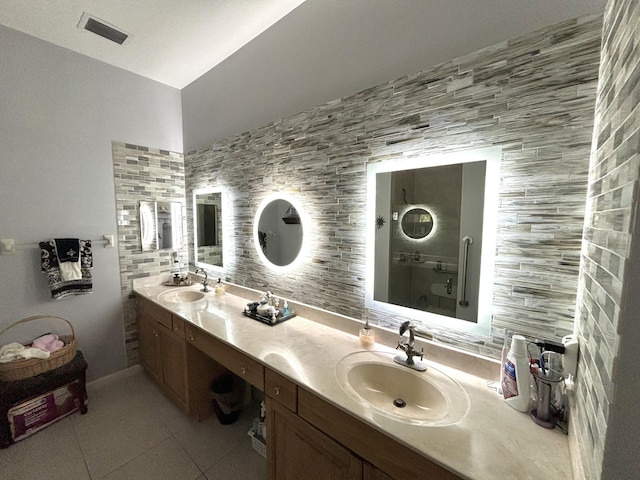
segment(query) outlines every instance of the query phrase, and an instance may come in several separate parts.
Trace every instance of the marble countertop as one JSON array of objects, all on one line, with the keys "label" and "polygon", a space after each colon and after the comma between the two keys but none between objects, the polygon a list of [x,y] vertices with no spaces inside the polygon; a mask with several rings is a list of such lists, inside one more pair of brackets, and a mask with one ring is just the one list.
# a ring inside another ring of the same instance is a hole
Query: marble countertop
[{"label": "marble countertop", "polygon": [[[529,416],[508,406],[496,392],[488,388],[486,379],[450,365],[443,354],[437,354],[438,363],[430,359],[428,344],[425,350],[426,364],[456,381],[469,396],[469,410],[461,420],[450,426],[424,426],[377,420],[371,409],[359,402],[340,387],[336,372],[337,362],[353,352],[364,351],[356,334],[348,333],[353,327],[342,329],[339,320],[331,325],[311,320],[305,315],[306,309],[296,309],[298,316],[272,327],[245,316],[241,313],[248,302],[258,300],[229,293],[217,296],[211,291],[202,300],[182,304],[163,301],[161,294],[174,288],[199,290],[199,284],[188,287],[163,286],[149,279],[133,282],[136,295],[150,299],[180,317],[315,393],[320,397],[462,477],[473,479],[494,479],[507,478],[530,479],[573,478],[567,437],[557,429],[547,430],[533,423]],[[386,345],[378,341],[370,350],[386,355],[397,352],[387,340]]]}]

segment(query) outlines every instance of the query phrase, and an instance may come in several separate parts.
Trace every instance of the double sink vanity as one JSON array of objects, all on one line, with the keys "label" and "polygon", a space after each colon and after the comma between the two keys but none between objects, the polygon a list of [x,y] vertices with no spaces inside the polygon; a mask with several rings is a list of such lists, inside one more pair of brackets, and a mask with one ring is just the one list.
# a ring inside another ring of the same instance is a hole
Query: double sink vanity
[{"label": "double sink vanity", "polygon": [[260,292],[229,284],[225,295],[201,292],[199,284],[183,287],[163,286],[166,275],[133,281],[137,302],[140,360],[146,372],[165,394],[190,415],[201,420],[213,413],[209,392],[212,379],[228,369],[265,394],[267,409],[267,460],[268,478],[360,479],[377,480],[431,479],[572,478],[567,437],[557,430],[546,430],[533,423],[528,416],[511,408],[486,383],[499,377],[499,363],[431,342],[416,341],[417,346],[424,348],[427,371],[419,372],[394,363],[393,357],[403,352],[394,348],[401,338],[399,333],[376,328],[376,342],[370,350],[361,347],[358,337],[360,321],[303,305],[289,304],[298,316],[273,327],[247,317],[242,313],[246,305],[260,297]]}]

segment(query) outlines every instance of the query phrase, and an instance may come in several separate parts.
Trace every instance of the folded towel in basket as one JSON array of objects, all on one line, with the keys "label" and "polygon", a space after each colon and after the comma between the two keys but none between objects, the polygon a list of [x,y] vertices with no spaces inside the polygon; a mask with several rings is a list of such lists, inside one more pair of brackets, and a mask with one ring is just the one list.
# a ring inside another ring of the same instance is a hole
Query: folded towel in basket
[{"label": "folded towel in basket", "polygon": [[26,347],[19,343],[14,342],[0,347],[0,363],[6,363],[17,360],[35,358],[44,359],[48,359],[51,353],[38,349],[40,348]]},{"label": "folded towel in basket", "polygon": [[[92,289],[92,277],[91,273],[92,263],[92,251],[91,240],[78,240],[79,249],[80,277],[68,280],[63,277],[60,265],[75,263],[70,261],[64,262],[60,262],[57,252],[56,243],[55,239],[38,243],[41,249],[41,268],[42,272],[47,274],[52,299],[59,299],[69,295],[77,295],[91,293]],[[72,258],[68,251],[65,254],[65,258]]]},{"label": "folded towel in basket", "polygon": [[64,342],[60,340],[58,335],[49,333],[41,336],[37,338],[33,341],[31,346],[38,349],[48,352],[52,353],[64,347]]}]

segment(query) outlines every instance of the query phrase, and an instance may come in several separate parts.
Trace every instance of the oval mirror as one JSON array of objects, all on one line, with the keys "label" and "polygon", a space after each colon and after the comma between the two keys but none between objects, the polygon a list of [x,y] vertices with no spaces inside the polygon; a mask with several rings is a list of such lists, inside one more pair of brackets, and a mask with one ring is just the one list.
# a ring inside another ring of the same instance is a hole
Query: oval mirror
[{"label": "oval mirror", "polygon": [[424,208],[412,208],[403,215],[401,222],[402,230],[404,234],[413,239],[422,239],[428,236],[433,229],[434,223],[432,214]]},{"label": "oval mirror", "polygon": [[295,266],[300,259],[303,248],[304,231],[305,225],[303,219],[304,214],[295,200],[286,194],[274,194],[266,198],[259,207],[254,222],[254,240],[257,251],[262,261],[269,267],[275,270],[289,270]]}]

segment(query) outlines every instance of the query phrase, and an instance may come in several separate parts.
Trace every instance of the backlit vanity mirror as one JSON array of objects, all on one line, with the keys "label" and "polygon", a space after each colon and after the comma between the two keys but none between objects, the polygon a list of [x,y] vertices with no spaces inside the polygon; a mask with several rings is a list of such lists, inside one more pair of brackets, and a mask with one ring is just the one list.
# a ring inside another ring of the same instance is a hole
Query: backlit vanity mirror
[{"label": "backlit vanity mirror", "polygon": [[425,325],[443,325],[463,331],[489,335],[493,284],[497,208],[501,148],[488,148],[371,164],[368,168],[368,212],[366,305],[370,308],[420,321]]},{"label": "backlit vanity mirror", "polygon": [[223,194],[221,189],[217,188],[194,189],[193,196],[193,213],[195,266],[214,270],[223,268],[223,206]]},{"label": "backlit vanity mirror", "polygon": [[308,236],[307,230],[310,224],[302,207],[292,196],[284,193],[276,193],[265,198],[259,207],[254,220],[254,242],[259,256],[265,265],[276,271],[288,271],[295,267],[302,258]]},{"label": "backlit vanity mirror", "polygon": [[182,204],[178,202],[144,201],[140,201],[139,206],[141,234],[141,245],[142,251],[149,251],[167,249],[179,249],[183,247],[182,212]]},{"label": "backlit vanity mirror", "polygon": [[434,223],[432,214],[424,208],[413,208],[405,212],[401,220],[401,231],[407,236],[413,239],[422,239],[428,236],[432,231]]}]

